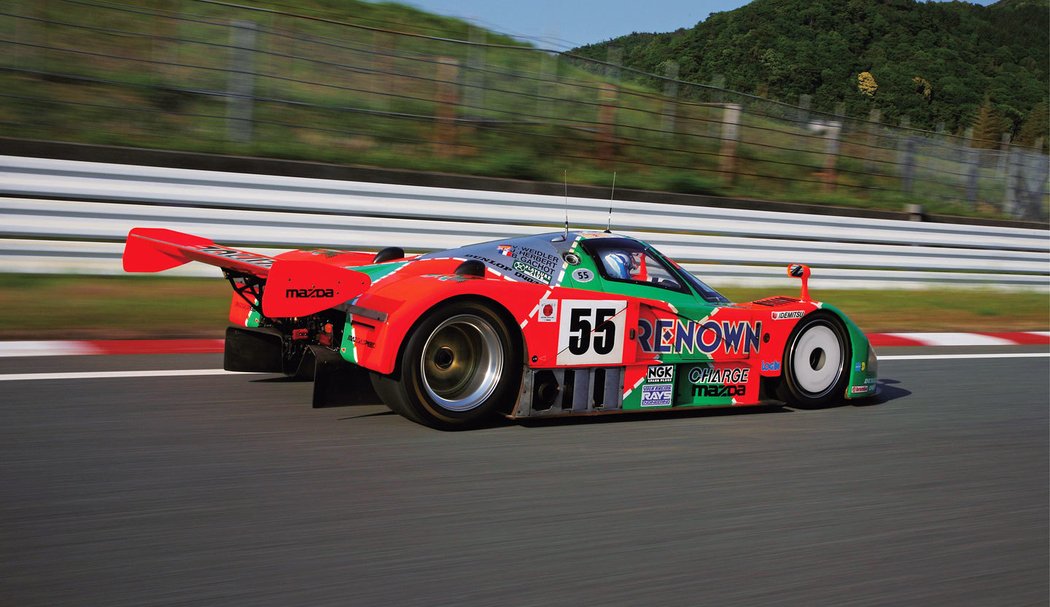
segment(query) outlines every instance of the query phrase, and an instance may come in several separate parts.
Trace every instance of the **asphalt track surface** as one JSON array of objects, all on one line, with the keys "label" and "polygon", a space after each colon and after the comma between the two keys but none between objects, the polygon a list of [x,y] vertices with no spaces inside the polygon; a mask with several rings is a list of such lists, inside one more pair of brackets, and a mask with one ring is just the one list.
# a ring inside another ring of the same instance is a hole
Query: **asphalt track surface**
[{"label": "asphalt track surface", "polygon": [[[375,405],[311,410],[308,385],[255,374],[0,381],[0,606],[338,605],[1046,605],[1050,595],[1048,401],[1050,358],[883,360],[884,396],[875,404],[803,412],[784,408],[502,425],[470,432],[444,433],[413,424]],[[213,355],[0,359],[0,375],[31,372],[217,368],[221,359]],[[1014,353],[1046,351],[1045,347],[1007,349]]]}]

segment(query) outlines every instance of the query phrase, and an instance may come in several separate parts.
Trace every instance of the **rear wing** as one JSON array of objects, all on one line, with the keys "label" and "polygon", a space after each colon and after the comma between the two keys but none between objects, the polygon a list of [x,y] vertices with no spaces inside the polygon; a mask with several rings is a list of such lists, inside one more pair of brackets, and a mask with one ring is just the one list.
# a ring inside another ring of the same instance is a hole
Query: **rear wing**
[{"label": "rear wing", "polygon": [[196,261],[219,267],[226,271],[227,278],[231,278],[230,273],[255,277],[257,285],[264,285],[261,305],[263,314],[271,318],[305,316],[317,313],[349,301],[364,292],[372,283],[366,274],[319,261],[307,260],[285,260],[219,245],[208,239],[172,230],[156,228],[134,228],[129,232],[123,256],[123,269],[128,272],[158,272]]},{"label": "rear wing", "polygon": [[276,260],[271,257],[219,245],[208,239],[172,230],[157,228],[134,228],[129,232],[123,256],[123,269],[128,272],[157,272],[180,266],[192,261],[197,261],[229,270],[265,278]]}]

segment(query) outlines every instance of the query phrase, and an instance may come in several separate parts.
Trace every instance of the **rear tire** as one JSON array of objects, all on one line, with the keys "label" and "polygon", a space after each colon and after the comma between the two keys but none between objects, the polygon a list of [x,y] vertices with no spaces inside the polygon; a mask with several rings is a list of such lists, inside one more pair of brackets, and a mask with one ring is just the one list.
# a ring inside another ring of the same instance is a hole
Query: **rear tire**
[{"label": "rear tire", "polygon": [[401,352],[395,372],[390,375],[372,374],[372,383],[380,397],[392,410],[417,423],[440,429],[463,429],[477,426],[491,419],[497,412],[510,409],[515,401],[521,380],[521,349],[518,339],[498,312],[486,304],[470,301],[460,301],[442,305],[429,312],[411,332]]},{"label": "rear tire", "polygon": [[777,390],[777,397],[791,405],[803,408],[819,408],[843,399],[849,376],[851,349],[847,331],[840,319],[828,312],[816,312],[803,318],[794,329],[787,343],[783,359],[783,375]]}]

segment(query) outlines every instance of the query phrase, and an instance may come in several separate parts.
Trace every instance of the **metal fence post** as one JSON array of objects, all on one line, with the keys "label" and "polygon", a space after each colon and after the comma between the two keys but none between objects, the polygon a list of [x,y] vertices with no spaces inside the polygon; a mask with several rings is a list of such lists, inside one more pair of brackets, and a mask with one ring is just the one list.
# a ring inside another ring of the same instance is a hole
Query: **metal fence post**
[{"label": "metal fence post", "polygon": [[837,182],[837,177],[836,168],[840,144],[841,123],[835,122],[829,124],[825,132],[825,160],[822,172],[825,192],[831,192],[836,188]]},{"label": "metal fence post", "polygon": [[901,161],[902,167],[901,171],[902,191],[907,194],[913,193],[917,143],[915,137],[909,136],[905,136],[903,153]]},{"label": "metal fence post", "polygon": [[1034,220],[1045,221],[1047,217],[1047,210],[1044,206],[1044,202],[1047,192],[1047,183],[1050,176],[1050,163],[1047,156],[1040,153],[1041,145],[1041,140],[1035,152],[1024,152],[1025,162],[1025,185],[1027,204],[1026,213],[1024,218]]},{"label": "metal fence post", "polygon": [[980,152],[973,145],[973,141],[974,129],[971,127],[966,129],[964,137],[965,141],[965,161],[967,165],[966,192],[966,199],[968,204],[971,208],[975,208],[978,202],[980,167]]},{"label": "metal fence post", "polygon": [[247,21],[233,21],[231,25],[230,40],[230,66],[228,74],[227,109],[228,139],[241,143],[250,143],[252,139],[252,121],[254,90],[254,73],[253,69],[256,34],[256,23]]},{"label": "metal fence post", "polygon": [[397,39],[392,33],[375,31],[372,35],[372,47],[375,52],[372,55],[373,75],[370,79],[373,96],[372,104],[382,111],[389,111],[392,106],[392,95],[396,89],[397,67],[394,61],[397,49]]},{"label": "metal fence post", "polygon": [[[1046,192],[1046,181],[1050,171],[1050,166],[1042,154],[1028,154],[1022,149],[1016,146],[1010,146],[1007,153],[1007,163],[1006,188],[1003,209],[1003,213],[1018,219],[1041,220],[1045,215],[1042,205]],[[1035,183],[1035,187],[1028,186]]]},{"label": "metal fence post", "polygon": [[623,54],[623,49],[619,47],[608,47],[607,54],[606,77],[618,85],[621,77],[621,69]]},{"label": "metal fence post", "polygon": [[802,94],[799,96],[797,118],[799,123],[806,123],[809,121],[811,105],[812,105],[812,95],[808,94]]},{"label": "metal fence post", "polygon": [[1005,175],[1004,186],[1005,188],[1002,209],[1003,213],[1011,217],[1019,217],[1021,213],[1020,202],[1018,198],[1019,190],[1019,169],[1014,147],[1007,145],[1004,151]]},{"label": "metal fence post", "polygon": [[725,76],[721,74],[714,74],[710,82],[710,86],[717,91],[713,93],[708,100],[713,103],[723,103],[725,99],[724,89],[725,91],[726,80]]},{"label": "metal fence post", "polygon": [[1000,145],[1000,154],[997,169],[997,175],[1001,176],[1006,174],[1008,169],[1008,159],[1010,142],[1011,136],[1009,132],[1005,132],[1001,134]]},{"label": "metal fence post", "polygon": [[610,161],[613,157],[615,140],[616,112],[618,89],[616,85],[608,83],[601,83],[599,88],[598,143],[598,156],[601,161]]},{"label": "metal fence post", "polygon": [[676,62],[669,60],[664,63],[664,74],[665,78],[664,82],[663,125],[662,124],[663,135],[665,139],[673,137],[675,133],[676,125],[679,64]]},{"label": "metal fence post", "polygon": [[539,56],[540,60],[536,99],[537,103],[537,115],[551,123],[555,121],[554,103],[558,93],[558,55],[540,51]]},{"label": "metal fence post", "polygon": [[433,144],[435,153],[439,156],[446,157],[453,156],[457,151],[457,132],[455,120],[459,101],[458,86],[459,63],[456,59],[448,57],[438,57],[437,62],[437,84],[435,118],[435,127],[433,131]]},{"label": "metal fence post", "polygon": [[467,53],[466,71],[464,81],[463,104],[465,108],[465,114],[475,116],[479,115],[484,109],[485,81],[484,70],[486,66],[486,31],[471,24],[468,31],[469,45]]},{"label": "metal fence post", "polygon": [[731,185],[735,180],[736,158],[736,152],[740,134],[739,126],[741,114],[741,106],[737,104],[725,104],[723,114],[719,167],[723,180],[727,185]]},{"label": "metal fence post", "polygon": [[870,111],[866,128],[866,152],[864,156],[864,170],[868,172],[874,171],[874,156],[878,154],[877,148],[879,144],[879,131],[882,127],[879,123],[881,119],[881,110],[876,108]]}]

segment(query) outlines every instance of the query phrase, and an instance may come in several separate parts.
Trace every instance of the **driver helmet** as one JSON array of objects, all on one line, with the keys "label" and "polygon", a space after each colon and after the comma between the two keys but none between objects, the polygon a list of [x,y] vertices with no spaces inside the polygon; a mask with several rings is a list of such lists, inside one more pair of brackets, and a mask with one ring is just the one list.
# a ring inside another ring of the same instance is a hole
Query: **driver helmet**
[{"label": "driver helmet", "polygon": [[602,258],[605,269],[610,278],[622,280],[628,280],[633,266],[632,256],[627,252],[620,250],[615,250],[604,254]]}]

